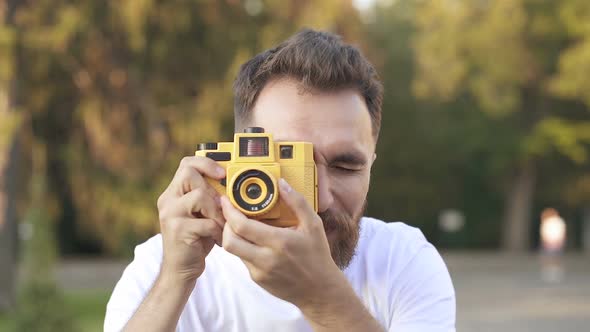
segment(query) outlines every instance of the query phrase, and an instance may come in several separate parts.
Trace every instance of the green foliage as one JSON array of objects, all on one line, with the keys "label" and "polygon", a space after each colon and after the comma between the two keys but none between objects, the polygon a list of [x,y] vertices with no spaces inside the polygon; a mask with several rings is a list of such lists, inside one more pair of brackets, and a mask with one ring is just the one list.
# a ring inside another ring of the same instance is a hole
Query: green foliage
[{"label": "green foliage", "polygon": [[414,86],[415,93],[420,97],[433,96],[449,100],[464,89],[475,95],[483,109],[496,114],[505,114],[519,109],[522,103],[519,87],[533,79],[536,69],[529,52],[524,45],[527,16],[521,1],[489,1],[487,5],[468,2],[439,0],[426,2],[416,15],[416,23],[420,33],[416,34],[415,42],[418,71]]},{"label": "green foliage", "polygon": [[563,154],[572,161],[579,164],[583,164],[588,162],[588,153],[590,153],[588,147],[590,143],[590,122],[584,122],[570,121],[554,117],[548,117],[538,122],[526,144],[530,154],[542,156],[553,150]]},{"label": "green foliage", "polygon": [[[467,245],[496,246],[507,186],[514,182],[515,169],[524,161],[532,160],[560,186],[540,185],[538,195],[547,201],[579,206],[588,200],[588,106],[590,102],[589,9],[587,0],[456,1],[452,0],[376,2],[372,20],[363,25],[350,1],[238,1],[152,1],[40,0],[32,4],[24,2],[17,9],[13,26],[0,25],[0,108],[8,95],[10,80],[14,78],[18,113],[0,113],[0,145],[12,137],[13,127],[24,126],[33,128],[25,143],[37,139],[47,144],[49,177],[46,211],[58,221],[61,248],[104,250],[111,253],[128,253],[139,240],[158,231],[155,201],[170,181],[182,156],[194,154],[193,148],[198,142],[230,139],[232,130],[232,83],[240,65],[255,54],[284,39],[303,26],[333,30],[360,47],[377,66],[385,87],[384,116],[369,200],[369,214],[419,225],[435,242],[438,236],[436,222],[440,209],[455,208],[465,211],[468,225],[460,241]],[[573,170],[564,175],[559,169]]]},{"label": "green foliage", "polygon": [[13,54],[0,61],[0,70],[12,62],[18,64],[17,99],[24,119],[31,122],[33,137],[47,143],[50,173],[49,194],[57,201],[57,217],[64,237],[63,246],[72,245],[72,235],[79,240],[79,248],[96,241],[110,253],[126,252],[142,238],[159,231],[155,201],[169,183],[182,157],[193,154],[195,145],[203,141],[229,139],[228,125],[232,118],[232,83],[240,65],[255,54],[287,37],[302,26],[328,28],[350,37],[355,33],[356,12],[350,3],[333,0],[318,3],[295,1],[264,1],[257,8],[241,1],[94,1],[43,0],[17,7],[13,27],[0,29],[0,47],[9,47]]},{"label": "green foliage", "polygon": [[[63,295],[64,302],[64,306],[60,308],[62,312],[67,312],[74,322],[74,326],[85,332],[96,332],[103,331],[103,326],[106,304],[110,296],[112,289],[101,291],[85,291],[75,290],[65,291]],[[9,313],[8,315],[0,313],[0,331],[25,331],[16,329],[13,315]],[[63,331],[60,329],[53,329],[52,331]],[[49,331],[47,328],[43,331]],[[29,331],[37,331],[35,330],[26,330]]]},{"label": "green foliage", "polygon": [[69,311],[64,310],[64,301],[62,293],[57,288],[54,282],[48,282],[36,281],[36,282],[26,285],[19,296],[20,300],[15,317],[15,331],[37,331],[41,332],[72,331],[78,330],[73,327],[71,315]]},{"label": "green foliage", "polygon": [[[541,170],[536,204],[549,204],[580,208],[588,194],[587,186],[580,175],[588,171],[588,110],[577,102],[581,97],[556,93],[555,85],[563,79],[577,89],[581,83],[566,78],[559,64],[579,42],[588,21],[581,7],[587,5],[586,1],[492,1],[480,2],[441,0],[420,2],[408,0],[375,9],[375,20],[367,26],[371,55],[376,61],[385,86],[383,125],[371,189],[369,212],[387,219],[404,220],[420,226],[433,241],[443,240],[435,223],[441,209],[458,208],[466,214],[466,228],[452,240],[464,246],[497,246],[508,188],[515,180],[515,173],[524,160],[533,160]],[[585,81],[584,65],[571,65],[571,74]],[[576,20],[565,19],[562,8],[575,6]],[[587,61],[590,57],[579,55],[579,61]]]}]

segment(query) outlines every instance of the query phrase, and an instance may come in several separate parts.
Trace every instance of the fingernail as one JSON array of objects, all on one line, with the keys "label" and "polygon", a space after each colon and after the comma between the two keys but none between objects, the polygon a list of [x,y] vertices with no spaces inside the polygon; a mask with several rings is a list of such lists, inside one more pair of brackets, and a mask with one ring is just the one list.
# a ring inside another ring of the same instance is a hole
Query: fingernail
[{"label": "fingernail", "polygon": [[225,173],[225,169],[221,167],[217,167],[217,174],[218,172],[219,176],[223,176]]},{"label": "fingernail", "polygon": [[281,189],[287,193],[290,193],[292,190],[291,186],[282,178],[279,181],[279,185]]}]

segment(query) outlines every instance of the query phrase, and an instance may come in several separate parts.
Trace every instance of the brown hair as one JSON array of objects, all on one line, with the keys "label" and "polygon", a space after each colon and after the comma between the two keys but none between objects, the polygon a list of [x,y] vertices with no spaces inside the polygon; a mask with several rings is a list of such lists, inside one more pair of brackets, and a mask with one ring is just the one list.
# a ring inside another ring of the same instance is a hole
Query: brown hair
[{"label": "brown hair", "polygon": [[304,90],[322,92],[335,91],[350,88],[357,90],[364,99],[371,117],[373,137],[377,140],[381,122],[381,110],[383,89],[375,69],[357,48],[342,41],[341,37],[331,33],[304,29],[272,49],[262,52],[242,65],[234,83],[234,115],[237,128],[250,120],[252,110],[259,94],[270,80],[280,78],[289,78],[298,81]]}]

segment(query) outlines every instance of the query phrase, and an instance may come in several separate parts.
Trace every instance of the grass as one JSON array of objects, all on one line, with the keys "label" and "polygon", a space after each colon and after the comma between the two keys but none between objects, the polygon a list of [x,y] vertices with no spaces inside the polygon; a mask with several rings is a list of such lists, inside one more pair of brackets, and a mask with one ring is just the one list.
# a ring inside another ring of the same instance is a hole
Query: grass
[{"label": "grass", "polygon": [[[85,332],[98,332],[103,330],[103,323],[106,305],[110,295],[110,291],[101,291],[80,290],[76,291],[65,291],[65,296],[66,308],[75,320],[75,326]],[[12,317],[10,313],[0,313],[0,332],[13,331],[12,322]]]}]

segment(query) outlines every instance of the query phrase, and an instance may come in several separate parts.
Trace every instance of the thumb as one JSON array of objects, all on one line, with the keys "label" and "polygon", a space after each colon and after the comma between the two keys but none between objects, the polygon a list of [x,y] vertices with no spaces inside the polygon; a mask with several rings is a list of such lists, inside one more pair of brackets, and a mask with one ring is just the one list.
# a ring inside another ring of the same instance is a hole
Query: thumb
[{"label": "thumb", "polygon": [[323,226],[322,222],[320,218],[302,194],[296,191],[282,178],[279,181],[280,197],[293,212],[299,221],[299,225],[302,225],[308,229],[312,229],[316,227]]}]

